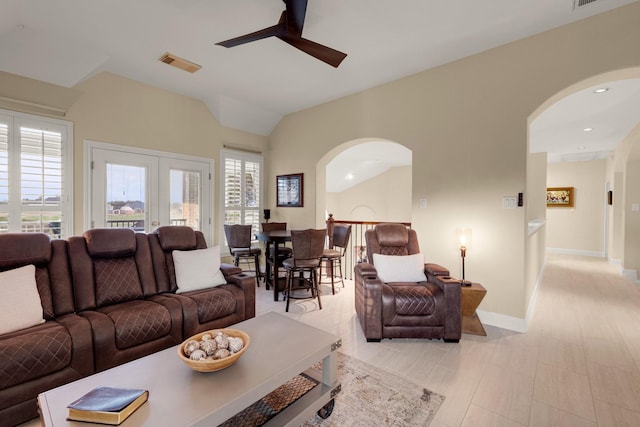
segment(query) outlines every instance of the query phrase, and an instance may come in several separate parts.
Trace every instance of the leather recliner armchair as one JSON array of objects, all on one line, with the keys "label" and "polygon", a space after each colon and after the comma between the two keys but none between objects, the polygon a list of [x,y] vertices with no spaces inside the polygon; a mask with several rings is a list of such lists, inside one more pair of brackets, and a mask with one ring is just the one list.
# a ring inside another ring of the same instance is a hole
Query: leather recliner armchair
[{"label": "leather recliner armchair", "polygon": [[373,229],[365,231],[368,262],[355,265],[355,306],[357,315],[367,341],[379,341],[383,338],[418,338],[443,339],[447,342],[458,342],[461,336],[461,292],[459,280],[450,278],[448,269],[436,264],[424,264],[424,281],[416,282],[400,282],[386,283],[381,280],[373,263],[373,254],[390,255],[411,255],[420,253],[416,232],[401,224],[379,224]]}]

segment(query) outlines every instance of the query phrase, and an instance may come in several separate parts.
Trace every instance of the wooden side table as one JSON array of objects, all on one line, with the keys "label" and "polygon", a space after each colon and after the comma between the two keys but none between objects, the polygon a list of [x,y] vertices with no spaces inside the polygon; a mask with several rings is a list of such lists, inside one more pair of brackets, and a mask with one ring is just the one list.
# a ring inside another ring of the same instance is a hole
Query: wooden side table
[{"label": "wooden side table", "polygon": [[486,336],[486,332],[476,312],[477,307],[478,307],[486,294],[486,290],[480,283],[472,283],[471,286],[461,286],[461,300],[462,322],[462,332],[465,333]]}]

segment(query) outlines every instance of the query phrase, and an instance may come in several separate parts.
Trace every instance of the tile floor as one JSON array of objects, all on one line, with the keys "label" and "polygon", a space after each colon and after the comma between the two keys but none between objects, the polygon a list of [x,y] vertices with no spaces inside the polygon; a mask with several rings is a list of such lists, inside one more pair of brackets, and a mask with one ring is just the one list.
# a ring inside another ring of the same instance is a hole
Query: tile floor
[{"label": "tile floor", "polygon": [[[316,301],[300,300],[292,302],[288,316],[341,336],[344,345],[340,351],[407,378],[447,397],[434,420],[432,427],[532,426],[536,427],[565,426],[640,426],[640,287],[622,278],[613,266],[602,259],[549,254],[535,310],[527,333],[521,334],[486,325],[487,337],[464,335],[459,344],[447,344],[441,341],[419,340],[384,340],[379,343],[366,343],[354,312],[353,285],[350,281],[333,296],[328,285],[323,285],[322,310],[318,310]],[[273,310],[285,313],[285,302],[273,302],[273,293],[262,286],[257,291],[257,315]],[[37,426],[40,422],[33,420],[28,426]],[[490,293],[490,284],[484,284]]]},{"label": "tile floor", "polygon": [[[384,369],[409,378],[422,386],[447,396],[433,423],[433,427],[483,426],[640,426],[640,287],[622,278],[605,259],[549,254],[535,309],[527,333],[521,334],[486,325],[487,337],[464,334],[460,344],[447,344],[441,341],[417,340],[384,340],[380,343],[367,343],[362,334],[353,307],[353,285],[350,281],[335,295],[331,295],[330,286],[323,285],[322,310],[318,310],[316,301],[293,300],[288,316],[339,335],[344,340],[341,351]],[[257,290],[257,314],[273,310],[284,313],[285,302],[273,302],[273,294],[262,286]]]}]

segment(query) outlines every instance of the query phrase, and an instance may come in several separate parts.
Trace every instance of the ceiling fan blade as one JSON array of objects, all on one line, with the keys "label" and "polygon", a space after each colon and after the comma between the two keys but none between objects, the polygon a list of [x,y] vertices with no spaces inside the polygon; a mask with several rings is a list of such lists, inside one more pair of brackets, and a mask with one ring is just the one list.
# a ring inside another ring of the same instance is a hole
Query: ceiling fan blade
[{"label": "ceiling fan blade", "polygon": [[294,47],[332,66],[337,68],[346,57],[347,54],[304,38],[290,36],[287,34],[277,37]]},{"label": "ceiling fan blade", "polygon": [[287,23],[287,32],[292,35],[301,36],[304,24],[308,0],[284,0],[286,5]]},{"label": "ceiling fan blade", "polygon": [[265,28],[261,30],[220,42],[214,44],[229,48],[243,44],[270,37],[284,35],[286,32],[286,11],[283,11],[277,25]]}]

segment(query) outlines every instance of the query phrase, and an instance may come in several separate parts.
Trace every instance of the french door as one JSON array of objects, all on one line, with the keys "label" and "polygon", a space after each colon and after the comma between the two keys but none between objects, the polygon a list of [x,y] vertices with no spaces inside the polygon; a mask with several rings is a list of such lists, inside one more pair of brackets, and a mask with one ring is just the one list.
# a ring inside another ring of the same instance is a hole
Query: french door
[{"label": "french door", "polygon": [[90,184],[85,187],[91,190],[86,200],[89,211],[85,221],[85,228],[128,228],[142,232],[149,232],[162,225],[184,225],[203,232],[209,243],[211,239],[211,176],[212,162],[204,159],[101,143],[85,142]]}]

